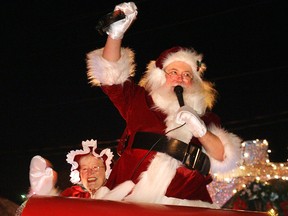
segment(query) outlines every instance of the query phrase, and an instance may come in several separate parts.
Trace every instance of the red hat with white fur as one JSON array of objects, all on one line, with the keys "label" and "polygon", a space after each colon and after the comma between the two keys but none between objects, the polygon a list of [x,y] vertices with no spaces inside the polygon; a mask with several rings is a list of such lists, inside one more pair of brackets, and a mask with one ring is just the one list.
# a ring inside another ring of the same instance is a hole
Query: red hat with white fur
[{"label": "red hat with white fur", "polygon": [[198,91],[204,93],[207,99],[205,103],[206,103],[206,107],[212,108],[213,104],[214,104],[216,92],[213,88],[211,82],[203,81],[202,77],[206,69],[206,65],[202,61],[202,54],[198,54],[195,50],[191,48],[187,48],[179,46],[177,46],[166,50],[161,53],[159,57],[155,61],[151,61],[148,65],[145,74],[141,80],[140,79],[139,85],[143,86],[147,91],[152,92],[162,86],[166,81],[165,73],[164,72],[164,68],[173,62],[177,61],[181,61],[186,63],[191,66],[193,75],[193,79],[192,84]]}]

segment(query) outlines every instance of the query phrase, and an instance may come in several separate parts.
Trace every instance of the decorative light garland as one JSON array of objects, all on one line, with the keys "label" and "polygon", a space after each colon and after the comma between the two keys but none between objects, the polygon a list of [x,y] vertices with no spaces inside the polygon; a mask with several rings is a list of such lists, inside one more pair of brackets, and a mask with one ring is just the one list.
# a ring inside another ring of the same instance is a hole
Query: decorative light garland
[{"label": "decorative light garland", "polygon": [[241,148],[242,152],[242,156],[241,161],[237,168],[228,173],[222,174],[216,173],[213,177],[213,181],[207,186],[210,194],[214,203],[222,206],[235,194],[241,190],[246,188],[251,182],[256,181],[260,181],[265,183],[272,179],[277,179],[281,180],[288,181],[288,161],[281,163],[276,163],[270,162],[268,154],[272,152],[268,148],[268,144],[267,140],[263,140],[255,139],[257,140],[247,141],[243,142]]}]

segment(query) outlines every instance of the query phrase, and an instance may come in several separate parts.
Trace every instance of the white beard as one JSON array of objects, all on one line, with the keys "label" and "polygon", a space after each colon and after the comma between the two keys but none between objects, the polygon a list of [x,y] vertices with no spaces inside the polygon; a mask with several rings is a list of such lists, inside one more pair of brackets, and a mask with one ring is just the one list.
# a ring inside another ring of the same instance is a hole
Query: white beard
[{"label": "white beard", "polygon": [[[168,115],[165,121],[167,127],[166,132],[170,131],[166,136],[174,138],[186,143],[189,143],[193,135],[186,127],[186,125],[177,129],[180,125],[175,122],[176,115],[179,108],[180,108],[178,100],[176,95],[174,92],[174,87],[168,87],[164,85],[150,93],[152,97],[155,104],[155,109],[158,109]],[[194,92],[199,92],[192,87],[185,87],[183,92],[183,96],[185,105],[192,107],[199,115],[202,115],[205,111],[206,108],[204,104],[205,104],[204,99],[204,95]]]}]

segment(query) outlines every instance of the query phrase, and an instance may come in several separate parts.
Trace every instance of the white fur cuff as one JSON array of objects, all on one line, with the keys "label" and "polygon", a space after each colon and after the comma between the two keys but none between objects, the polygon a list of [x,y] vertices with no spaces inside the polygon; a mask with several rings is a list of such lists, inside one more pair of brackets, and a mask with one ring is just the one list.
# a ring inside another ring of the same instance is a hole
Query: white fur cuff
[{"label": "white fur cuff", "polygon": [[114,189],[110,191],[105,194],[102,199],[107,200],[121,201],[122,200],[132,191],[135,185],[131,180],[128,180],[124,182],[115,187]]},{"label": "white fur cuff", "polygon": [[240,162],[241,156],[241,140],[239,137],[232,133],[230,133],[221,128],[219,128],[214,125],[212,125],[209,129],[212,133],[219,137],[219,138],[224,146],[224,159],[223,161],[219,161],[209,156],[211,163],[211,172],[212,174],[219,173],[224,173],[228,172],[237,167],[237,163]]},{"label": "white fur cuff", "polygon": [[91,52],[87,54],[87,65],[88,73],[87,71],[88,78],[93,85],[97,86],[102,85],[106,85],[121,84],[125,82],[130,76],[134,76],[134,72],[135,67],[134,62],[134,55],[133,51],[128,48],[121,48],[121,56],[119,60],[115,62],[108,61],[102,57],[103,50],[103,49],[98,49]]}]

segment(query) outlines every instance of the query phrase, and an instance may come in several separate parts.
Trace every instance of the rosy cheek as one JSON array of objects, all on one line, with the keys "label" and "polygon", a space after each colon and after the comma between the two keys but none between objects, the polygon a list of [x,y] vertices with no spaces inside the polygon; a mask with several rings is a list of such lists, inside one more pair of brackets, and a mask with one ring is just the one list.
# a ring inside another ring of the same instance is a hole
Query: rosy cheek
[{"label": "rosy cheek", "polygon": [[189,86],[193,83],[192,82],[191,80],[187,81],[188,80],[183,80],[184,85]]},{"label": "rosy cheek", "polygon": [[174,81],[176,80],[173,80],[170,78],[167,79],[166,77],[166,85],[170,85],[176,82]]}]

